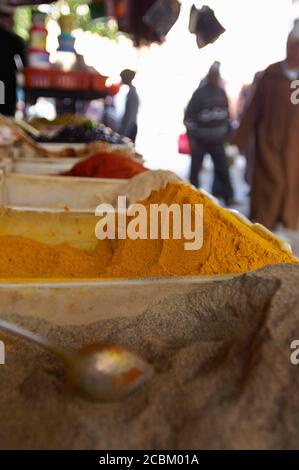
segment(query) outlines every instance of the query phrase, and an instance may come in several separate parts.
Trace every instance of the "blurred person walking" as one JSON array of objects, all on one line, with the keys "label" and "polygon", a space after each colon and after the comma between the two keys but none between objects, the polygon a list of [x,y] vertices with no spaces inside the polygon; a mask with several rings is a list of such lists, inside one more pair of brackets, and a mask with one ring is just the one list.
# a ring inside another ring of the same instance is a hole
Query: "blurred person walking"
[{"label": "blurred person walking", "polygon": [[[254,79],[251,85],[247,85],[243,87],[240,93],[238,103],[237,115],[239,123],[242,121],[243,116],[252,97],[256,89],[258,82],[262,76],[264,72],[260,71],[255,74]],[[244,150],[243,154],[246,159],[245,181],[249,186],[251,192],[251,188],[253,179],[253,168],[255,149],[255,136],[252,132],[247,146]]]},{"label": "blurred person walking", "polygon": [[299,105],[292,104],[291,97],[292,92],[291,85],[292,81],[299,79],[299,22],[296,22],[295,26],[289,35],[287,43],[287,55],[286,60],[269,66],[258,81],[255,91],[241,120],[240,126],[231,140],[243,153],[253,135],[255,144],[254,155],[251,200],[251,219],[264,225],[274,231],[279,223],[289,229],[297,229],[299,217]]},{"label": "blurred person walking", "polygon": [[224,200],[227,206],[233,204],[234,194],[229,173],[228,163],[224,145],[229,133],[230,127],[228,99],[221,83],[220,68],[219,62],[215,62],[210,69],[206,78],[194,93],[186,109],[184,122],[186,127],[190,143],[192,161],[191,162],[191,169],[190,180],[193,185],[198,187],[199,183],[198,179],[205,154],[210,154],[214,164],[214,181],[212,191],[213,195]]},{"label": "blurred person walking", "polygon": [[0,103],[0,113],[10,116],[14,116],[16,109],[16,105],[17,97],[16,99],[17,84],[16,79],[17,67],[15,57],[19,56],[24,67],[26,64],[25,44],[21,38],[12,32],[13,24],[13,10],[10,8],[2,6],[0,9],[0,34],[1,56],[0,80],[4,85],[4,104]]},{"label": "blurred person walking", "polygon": [[139,107],[139,98],[136,89],[132,83],[135,77],[136,73],[132,70],[126,69],[121,72],[121,78],[123,84],[128,86],[129,90],[126,98],[125,111],[120,123],[119,132],[120,134],[129,138],[135,143],[138,129],[137,124],[137,118]]}]

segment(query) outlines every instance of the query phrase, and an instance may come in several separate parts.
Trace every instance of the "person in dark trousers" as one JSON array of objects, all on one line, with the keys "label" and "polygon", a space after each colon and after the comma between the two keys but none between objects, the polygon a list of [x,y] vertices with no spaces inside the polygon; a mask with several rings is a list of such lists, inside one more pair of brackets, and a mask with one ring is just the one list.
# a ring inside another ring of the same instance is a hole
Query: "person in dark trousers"
[{"label": "person in dark trousers", "polygon": [[233,204],[234,198],[234,194],[229,173],[227,158],[225,152],[224,144],[228,136],[230,128],[229,111],[228,100],[225,92],[221,84],[221,79],[219,69],[220,64],[216,61],[210,69],[205,81],[199,87],[194,93],[186,109],[184,122],[186,127],[190,143],[192,162],[190,180],[193,185],[198,187],[199,183],[198,179],[205,154],[210,154],[214,164],[214,180],[212,192],[215,197],[223,199],[227,206]]},{"label": "person in dark trousers", "polygon": [[15,57],[19,55],[24,67],[26,64],[26,59],[25,44],[22,39],[11,31],[13,23],[13,13],[11,9],[3,7],[0,8],[0,42],[1,52],[0,56],[1,60],[0,75],[0,80],[4,87],[4,103],[0,99],[0,113],[9,116],[14,116],[16,109],[16,103],[17,99],[16,94],[17,89],[16,74],[17,70]]},{"label": "person in dark trousers", "polygon": [[129,91],[126,100],[125,112],[120,124],[119,131],[120,134],[129,138],[134,142],[135,142],[138,130],[137,125],[137,118],[139,107],[139,98],[136,89],[132,83],[136,75],[134,71],[127,69],[120,73],[123,85],[128,85]]}]

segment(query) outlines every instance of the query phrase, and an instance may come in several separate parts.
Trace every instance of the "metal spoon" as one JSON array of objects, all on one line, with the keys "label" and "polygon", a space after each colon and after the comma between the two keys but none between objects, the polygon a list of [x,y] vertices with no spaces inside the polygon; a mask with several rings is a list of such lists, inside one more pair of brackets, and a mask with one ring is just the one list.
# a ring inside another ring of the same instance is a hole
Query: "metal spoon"
[{"label": "metal spoon", "polygon": [[58,356],[64,362],[67,382],[70,388],[86,399],[93,401],[114,401],[119,400],[127,396],[139,388],[151,378],[154,369],[148,363],[135,353],[129,351],[119,346],[111,345],[90,344],[78,351],[72,350],[68,350],[37,334],[35,334],[23,328],[0,319],[0,330],[4,331],[38,344],[44,348]]}]

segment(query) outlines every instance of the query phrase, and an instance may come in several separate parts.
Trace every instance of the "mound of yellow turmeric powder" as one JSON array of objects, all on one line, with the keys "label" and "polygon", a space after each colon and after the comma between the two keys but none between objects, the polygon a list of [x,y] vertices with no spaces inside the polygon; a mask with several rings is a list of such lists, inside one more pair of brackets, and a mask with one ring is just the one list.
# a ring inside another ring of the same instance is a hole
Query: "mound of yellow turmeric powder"
[{"label": "mound of yellow turmeric powder", "polygon": [[202,249],[187,252],[184,248],[185,239],[153,240],[118,240],[112,261],[105,270],[105,276],[112,277],[126,277],[199,275],[240,273],[257,269],[272,264],[296,262],[290,253],[282,250],[278,242],[273,238],[255,231],[250,227],[246,225],[233,214],[220,208],[209,198],[204,194],[185,184],[174,184],[170,183],[166,188],[159,191],[154,191],[148,199],[141,203],[148,207],[153,204],[165,203],[169,205],[176,203],[180,205],[187,204],[203,204],[204,229]]},{"label": "mound of yellow turmeric powder", "polygon": [[53,245],[49,245],[20,236],[0,236],[0,278],[5,279],[12,279],[16,278],[23,279],[48,279],[59,278],[63,279],[88,278],[98,278],[103,272],[107,264],[111,260],[112,254],[109,242],[101,241],[94,251],[90,251],[82,250],[72,247],[67,244]]},{"label": "mound of yellow turmeric powder", "polygon": [[129,239],[112,241],[108,240],[99,241],[94,251],[81,250],[65,244],[51,246],[18,236],[0,236],[0,278],[4,279],[21,278],[59,279],[108,278],[125,278],[155,276],[175,276],[242,273],[272,264],[296,262],[291,254],[281,249],[278,241],[246,225],[235,216],[217,206],[206,195],[185,184],[171,183],[165,188],[153,192],[149,198],[142,202],[149,215],[149,204],[156,204],[203,204],[203,247],[190,252],[184,249],[185,239],[141,239],[133,240]]}]

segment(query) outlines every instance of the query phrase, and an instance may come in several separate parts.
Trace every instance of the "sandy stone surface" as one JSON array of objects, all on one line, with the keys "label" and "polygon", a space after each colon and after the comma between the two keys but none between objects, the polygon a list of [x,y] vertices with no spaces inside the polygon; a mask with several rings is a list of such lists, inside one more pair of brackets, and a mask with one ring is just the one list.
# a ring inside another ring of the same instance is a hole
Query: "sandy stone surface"
[{"label": "sandy stone surface", "polygon": [[46,352],[21,340],[1,335],[6,344],[7,364],[0,367],[0,449],[247,449],[286,449],[299,447],[299,367],[290,364],[290,342],[299,338],[299,266],[276,266],[237,278],[203,290],[173,296],[153,304],[134,319],[121,318],[79,327],[58,327],[39,320],[14,316],[12,320],[68,346],[79,347],[89,342],[104,341],[119,343],[139,352],[155,366],[155,375],[149,384],[122,402],[110,404],[93,404],[72,395],[65,389],[61,364]]}]

